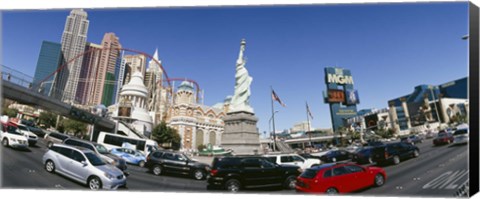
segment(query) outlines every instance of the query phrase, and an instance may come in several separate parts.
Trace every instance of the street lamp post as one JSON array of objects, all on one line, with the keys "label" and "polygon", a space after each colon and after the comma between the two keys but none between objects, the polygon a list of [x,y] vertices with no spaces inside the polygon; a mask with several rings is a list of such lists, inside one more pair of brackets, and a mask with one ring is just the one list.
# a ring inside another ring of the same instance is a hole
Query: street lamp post
[{"label": "street lamp post", "polygon": [[[273,118],[275,114],[279,112],[278,110],[276,111],[272,114],[272,115],[269,120],[269,133],[271,133],[271,123]],[[275,135],[273,138],[273,150],[274,152],[276,147],[275,144]],[[276,133],[274,132],[273,132],[274,134]]]}]

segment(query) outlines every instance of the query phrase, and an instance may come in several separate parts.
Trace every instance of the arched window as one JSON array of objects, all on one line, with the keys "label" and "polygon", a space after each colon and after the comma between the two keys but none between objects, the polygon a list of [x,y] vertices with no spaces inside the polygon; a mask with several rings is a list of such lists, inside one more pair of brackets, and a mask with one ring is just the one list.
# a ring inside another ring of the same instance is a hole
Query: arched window
[{"label": "arched window", "polygon": [[209,143],[212,145],[216,145],[216,132],[212,131],[211,130],[209,137]]}]

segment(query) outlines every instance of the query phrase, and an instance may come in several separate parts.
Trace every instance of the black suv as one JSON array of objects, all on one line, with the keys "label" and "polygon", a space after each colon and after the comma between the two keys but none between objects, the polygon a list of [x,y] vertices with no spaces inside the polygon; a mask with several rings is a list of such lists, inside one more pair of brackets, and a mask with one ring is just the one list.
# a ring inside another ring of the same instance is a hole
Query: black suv
[{"label": "black suv", "polygon": [[173,151],[168,151],[158,150],[151,153],[147,156],[147,160],[145,166],[151,172],[155,175],[160,175],[167,172],[187,175],[191,175],[195,180],[201,180],[205,178],[210,168],[209,165],[190,159],[188,156],[182,153]]},{"label": "black suv", "polygon": [[248,156],[231,156],[229,157],[215,157],[212,164],[212,168],[208,177],[208,182],[207,189],[219,188],[227,190],[231,192],[236,192],[244,188],[255,187],[278,186],[282,186],[288,189],[294,189],[297,176],[302,172],[298,166],[280,165],[270,162],[266,157]]},{"label": "black suv", "polygon": [[81,147],[89,149],[97,153],[105,162],[113,165],[120,169],[128,177],[129,173],[127,169],[126,161],[108,152],[108,149],[104,146],[100,144],[78,139],[72,138],[68,138],[63,141],[63,144]]},{"label": "black suv", "polygon": [[419,155],[419,148],[416,146],[402,142],[398,142],[396,143],[392,143],[381,146],[378,146],[373,149],[372,156],[372,160],[379,164],[385,163],[389,162],[395,164],[399,164],[401,160],[403,160],[412,157],[418,157]]}]

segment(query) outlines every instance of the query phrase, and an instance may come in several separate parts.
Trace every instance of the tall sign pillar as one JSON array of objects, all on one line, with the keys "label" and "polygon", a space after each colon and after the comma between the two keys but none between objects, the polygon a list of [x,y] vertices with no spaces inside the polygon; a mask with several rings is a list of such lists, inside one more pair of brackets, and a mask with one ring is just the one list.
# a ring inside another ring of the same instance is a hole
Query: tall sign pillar
[{"label": "tall sign pillar", "polygon": [[336,131],[341,127],[346,125],[345,121],[349,118],[357,116],[357,108],[356,106],[359,102],[358,92],[353,88],[354,82],[350,70],[334,67],[325,67],[325,82],[327,86],[327,94],[324,99],[325,103],[329,104],[333,130]]}]

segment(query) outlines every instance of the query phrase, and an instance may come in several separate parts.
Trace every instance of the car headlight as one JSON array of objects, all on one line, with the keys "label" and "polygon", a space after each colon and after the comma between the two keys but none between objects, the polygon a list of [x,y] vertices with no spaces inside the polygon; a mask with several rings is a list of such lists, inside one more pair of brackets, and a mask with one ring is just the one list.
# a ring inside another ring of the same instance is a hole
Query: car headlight
[{"label": "car headlight", "polygon": [[106,172],[104,173],[105,177],[107,177],[109,179],[113,179],[116,177]]},{"label": "car headlight", "polygon": [[13,138],[11,138],[12,142],[17,142],[17,140]]}]

